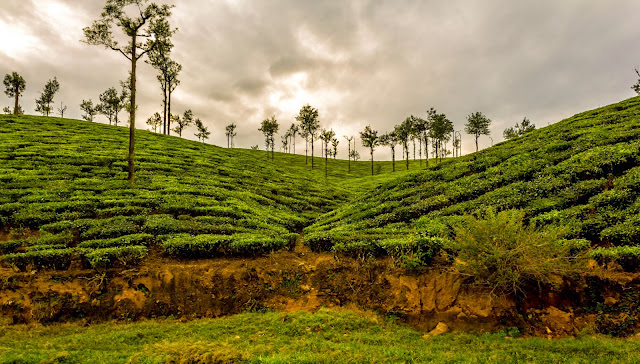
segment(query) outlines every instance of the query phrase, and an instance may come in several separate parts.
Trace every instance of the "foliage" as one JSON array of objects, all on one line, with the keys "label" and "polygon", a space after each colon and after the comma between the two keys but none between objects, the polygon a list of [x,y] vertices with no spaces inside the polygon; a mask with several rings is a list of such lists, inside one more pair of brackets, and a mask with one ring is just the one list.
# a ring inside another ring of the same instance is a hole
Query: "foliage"
[{"label": "foliage", "polygon": [[275,143],[274,136],[278,131],[279,125],[277,121],[273,115],[270,119],[266,119],[262,121],[261,126],[259,129],[265,136],[265,143],[267,152],[270,148],[272,152],[271,155],[273,160],[274,154]]},{"label": "foliage", "polygon": [[463,223],[455,227],[456,242],[458,253],[457,267],[462,273],[473,276],[478,284],[487,285],[493,295],[525,293],[525,286],[532,284],[543,285],[552,283],[556,276],[564,277],[576,271],[579,253],[575,251],[575,245],[559,240],[559,231],[553,229],[545,231],[538,230],[533,226],[524,226],[524,211],[508,210],[497,213],[489,208],[483,218],[468,216]]},{"label": "foliage", "polygon": [[625,271],[630,272],[638,271],[640,264],[640,246],[618,246],[620,247],[604,248],[596,248],[589,252],[588,256],[602,265],[606,265],[613,262],[618,263]]},{"label": "foliage", "polygon": [[230,148],[234,146],[233,142],[233,138],[238,135],[237,134],[234,130],[238,127],[235,123],[231,123],[225,127],[225,136],[226,134],[228,144],[227,147]]},{"label": "foliage", "polygon": [[81,116],[85,120],[92,122],[94,118],[94,117],[100,110],[98,107],[94,106],[93,102],[90,98],[90,100],[83,100],[81,104],[80,103],[80,108],[85,114]]},{"label": "foliage", "polygon": [[155,112],[147,121],[146,124],[149,125],[154,133],[158,131],[157,130],[162,124],[162,117],[159,113]]},{"label": "foliage", "polygon": [[60,85],[55,76],[54,79],[47,82],[40,96],[36,101],[36,107],[35,111],[42,113],[43,116],[49,116],[49,114],[52,110],[51,105],[53,102],[56,93],[59,91]]},{"label": "foliage", "polygon": [[[308,145],[309,138],[311,142],[312,152],[311,154],[312,168],[314,167],[314,158],[313,160],[314,152],[314,140],[316,137],[317,130],[319,129],[318,110],[308,104],[303,106],[296,117],[296,119],[299,123],[300,131],[302,137],[304,137]],[[307,160],[305,151],[305,162]]]},{"label": "foliage", "polygon": [[363,146],[370,149],[371,163],[371,175],[375,174],[374,173],[373,155],[375,147],[379,145],[380,141],[379,139],[377,130],[373,130],[370,125],[367,125],[364,130],[360,134],[360,138]]},{"label": "foliage", "polygon": [[202,122],[198,117],[196,120],[195,118],[195,125],[198,131],[199,132],[194,134],[198,139],[204,143],[206,139],[208,139],[211,133],[208,129]]},{"label": "foliage", "polygon": [[12,72],[11,74],[6,74],[4,78],[3,83],[5,87],[5,93],[7,96],[15,98],[14,115],[18,115],[22,113],[19,112],[19,98],[21,94],[25,91],[26,86],[26,82],[23,77],[16,72]]},{"label": "foliage", "polygon": [[525,117],[521,123],[516,123],[514,127],[509,127],[505,129],[503,133],[503,137],[507,140],[512,139],[518,137],[535,130],[535,124],[531,123],[529,119]]},{"label": "foliage", "polygon": [[489,135],[490,133],[489,127],[491,123],[490,119],[480,112],[476,112],[467,116],[467,122],[465,125],[465,131],[467,134],[471,134],[475,136],[476,152],[478,151],[478,139],[480,135]]},{"label": "foliage", "polygon": [[97,269],[103,269],[110,268],[114,266],[123,267],[129,267],[137,265],[147,254],[147,248],[143,246],[119,246],[121,247],[99,248],[86,253],[85,257],[92,268]]}]

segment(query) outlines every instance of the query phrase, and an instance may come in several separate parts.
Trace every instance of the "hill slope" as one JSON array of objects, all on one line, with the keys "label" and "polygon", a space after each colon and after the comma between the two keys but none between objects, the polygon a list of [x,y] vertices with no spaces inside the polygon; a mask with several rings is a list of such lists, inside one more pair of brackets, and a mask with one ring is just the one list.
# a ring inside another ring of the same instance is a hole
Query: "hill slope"
[{"label": "hill slope", "polygon": [[561,226],[565,239],[585,238],[594,245],[623,247],[616,252],[624,251],[637,257],[640,252],[626,247],[640,244],[640,98],[632,98],[616,104],[586,112],[477,153],[446,161],[425,171],[414,172],[379,186],[352,202],[322,216],[311,226],[305,229],[309,246],[316,251],[329,250],[373,254],[383,253],[391,238],[408,242],[426,236],[453,237],[452,229],[464,214],[482,215],[489,207],[495,210],[518,209],[524,211],[526,220],[541,228]]},{"label": "hill slope", "polygon": [[[286,247],[295,241],[298,231],[321,213],[330,211],[351,198],[353,192],[335,183],[357,175],[366,168],[354,166],[354,174],[326,178],[319,165],[314,171],[305,165],[304,156],[277,154],[275,161],[269,161],[264,152],[237,149],[229,150],[182,139],[141,131],[137,132],[136,159],[136,182],[132,185],[126,182],[126,149],[129,132],[124,128],[67,119],[2,115],[0,121],[0,252],[8,255],[4,259],[24,269],[30,264],[59,268],[66,268],[76,256],[87,257],[91,266],[109,266],[115,263],[132,264],[146,254],[148,246],[161,245],[166,253],[177,256],[194,257],[255,254]],[[346,167],[345,162],[329,161],[334,164]],[[325,163],[316,158],[316,164]]]}]

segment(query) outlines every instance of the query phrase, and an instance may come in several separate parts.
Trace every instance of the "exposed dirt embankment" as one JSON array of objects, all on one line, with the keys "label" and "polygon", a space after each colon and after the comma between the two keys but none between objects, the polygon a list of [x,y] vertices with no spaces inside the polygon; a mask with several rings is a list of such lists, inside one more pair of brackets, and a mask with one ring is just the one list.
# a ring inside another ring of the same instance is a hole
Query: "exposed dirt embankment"
[{"label": "exposed dirt embankment", "polygon": [[415,273],[396,268],[389,259],[366,262],[297,250],[293,252],[279,252],[256,259],[224,259],[179,261],[157,257],[149,258],[136,269],[99,272],[91,270],[48,271],[17,273],[7,268],[0,269],[0,307],[3,323],[39,322],[43,323],[82,320],[90,322],[112,319],[135,319],[174,315],[185,318],[216,317],[251,310],[314,310],[322,306],[373,310],[427,330],[444,321],[453,330],[494,330],[510,327],[519,327],[531,333],[556,336],[569,335],[586,328],[624,335],[637,329],[638,298],[640,275],[622,275],[606,277],[586,277],[579,283],[562,283],[553,288],[534,289],[524,299],[490,298],[486,292],[468,284],[466,278],[444,268]]}]

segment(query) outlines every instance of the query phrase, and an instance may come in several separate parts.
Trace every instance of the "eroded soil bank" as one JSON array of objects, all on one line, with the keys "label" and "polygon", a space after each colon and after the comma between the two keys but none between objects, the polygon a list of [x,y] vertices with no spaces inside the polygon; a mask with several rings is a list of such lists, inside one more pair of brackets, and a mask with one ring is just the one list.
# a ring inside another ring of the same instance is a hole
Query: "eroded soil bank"
[{"label": "eroded soil bank", "polygon": [[366,261],[342,258],[297,249],[293,252],[283,251],[255,259],[221,259],[178,261],[153,255],[135,269],[104,271],[85,270],[16,272],[9,268],[0,268],[0,308],[3,324],[79,321],[88,323],[114,319],[131,320],[174,315],[185,319],[229,315],[249,310],[312,311],[322,306],[376,311],[392,319],[397,319],[425,330],[431,330],[439,323],[444,323],[453,330],[491,331],[518,328],[520,332],[549,336],[568,336],[584,330],[622,336],[637,332],[639,328],[640,274],[618,274],[602,272],[583,277],[579,282],[563,282],[553,287],[533,287],[525,298],[514,299],[509,297],[491,298],[486,291],[469,284],[469,280],[446,267],[413,272],[395,267],[390,260]]}]

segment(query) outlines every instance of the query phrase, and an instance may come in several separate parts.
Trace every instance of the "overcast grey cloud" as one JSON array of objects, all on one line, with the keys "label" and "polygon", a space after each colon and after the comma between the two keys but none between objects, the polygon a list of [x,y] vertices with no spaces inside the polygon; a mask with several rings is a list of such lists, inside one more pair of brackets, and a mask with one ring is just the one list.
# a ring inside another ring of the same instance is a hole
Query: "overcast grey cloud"
[{"label": "overcast grey cloud", "polygon": [[[527,116],[540,127],[586,110],[634,96],[630,86],[635,82],[633,68],[640,65],[636,14],[640,13],[640,1],[540,1],[427,1],[341,0],[319,1],[287,0],[194,0],[165,2],[176,5],[171,21],[177,28],[173,58],[183,65],[181,84],[174,93],[172,109],[179,112],[189,108],[210,127],[212,144],[225,145],[224,126],[232,122],[239,124],[236,146],[245,147],[256,144],[264,149],[258,126],[263,119],[275,115],[283,129],[292,124],[298,111],[306,102],[319,109],[322,127],[335,129],[338,135],[354,135],[368,124],[383,133],[410,115],[424,116],[430,106],[446,113],[460,131],[468,114],[479,110],[492,119],[492,138],[496,142],[502,139],[502,130]],[[98,95],[128,75],[127,60],[118,53],[82,43],[82,29],[98,18],[105,1],[101,0],[3,0],[0,4],[0,73],[19,72],[27,80],[27,90],[21,103],[28,113],[34,113],[35,100],[47,80],[56,76],[62,85],[56,101],[69,105],[67,116],[80,118],[79,103],[84,99],[98,100]],[[139,128],[152,113],[161,110],[160,90],[152,67],[141,64],[139,80]],[[472,151],[472,137],[463,138],[464,152]],[[482,137],[480,147],[491,145],[490,138]],[[375,157],[386,159],[388,152],[382,149]],[[7,97],[1,106],[12,104]]]}]

